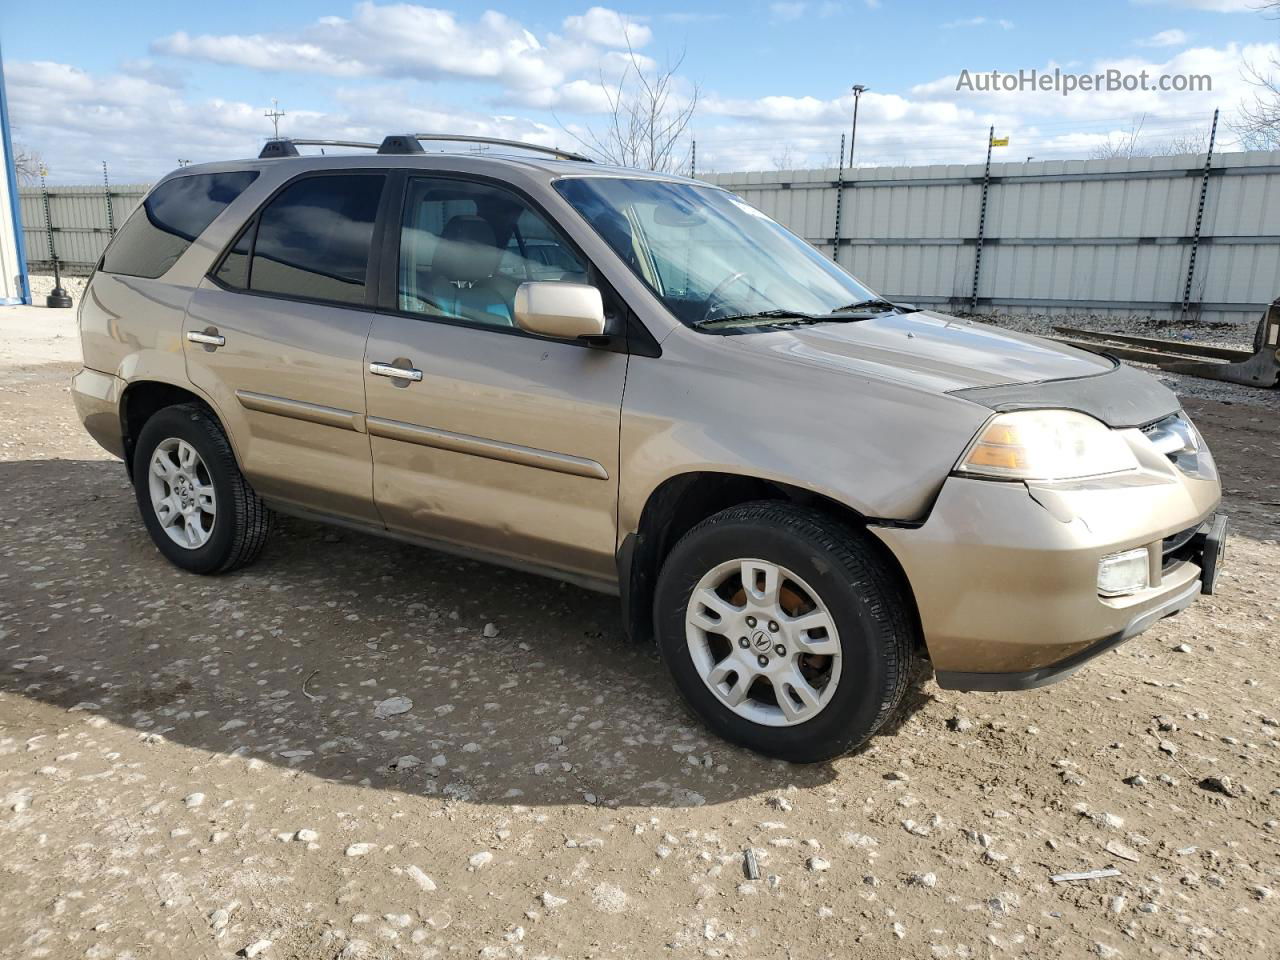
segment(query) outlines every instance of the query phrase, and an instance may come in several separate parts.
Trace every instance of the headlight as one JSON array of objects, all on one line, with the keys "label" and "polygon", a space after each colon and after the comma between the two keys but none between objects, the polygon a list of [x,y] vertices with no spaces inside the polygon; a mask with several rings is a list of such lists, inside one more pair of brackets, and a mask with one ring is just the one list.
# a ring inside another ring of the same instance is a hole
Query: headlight
[{"label": "headlight", "polygon": [[1210,480],[1217,478],[1216,465],[1205,442],[1196,427],[1183,411],[1146,426],[1142,431],[1158,452],[1164,455],[1183,473],[1194,478]]},{"label": "headlight", "polygon": [[1031,410],[1000,414],[990,420],[974,440],[955,468],[964,474],[1002,479],[1044,480],[1068,480],[1127,471],[1139,467],[1136,458],[1123,438],[1094,418],[1069,410]]}]

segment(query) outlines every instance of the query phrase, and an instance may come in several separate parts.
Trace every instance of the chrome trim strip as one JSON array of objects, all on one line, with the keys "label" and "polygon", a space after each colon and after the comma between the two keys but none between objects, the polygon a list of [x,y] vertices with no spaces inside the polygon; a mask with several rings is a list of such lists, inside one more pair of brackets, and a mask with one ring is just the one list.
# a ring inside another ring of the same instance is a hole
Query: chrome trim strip
[{"label": "chrome trim strip", "polygon": [[367,417],[367,427],[370,435],[562,473],[600,480],[610,479],[607,470],[599,463],[593,460],[555,452],[376,417]]},{"label": "chrome trim strip", "polygon": [[361,433],[365,432],[365,418],[359,413],[341,408],[337,408],[243,390],[237,390],[235,394],[242,406],[251,410]]}]

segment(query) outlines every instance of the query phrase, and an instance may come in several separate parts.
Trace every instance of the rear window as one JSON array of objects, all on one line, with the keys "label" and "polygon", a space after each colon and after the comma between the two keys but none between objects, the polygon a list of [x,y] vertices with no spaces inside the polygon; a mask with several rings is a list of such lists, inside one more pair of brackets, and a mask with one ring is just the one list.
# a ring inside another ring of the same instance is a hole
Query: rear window
[{"label": "rear window", "polygon": [[241,194],[259,175],[254,171],[233,172],[184,176],[169,180],[154,190],[145,200],[141,209],[131,216],[109,246],[104,256],[102,268],[104,272],[149,278],[162,276],[222,211]]},{"label": "rear window", "polygon": [[[286,187],[261,213],[251,254],[247,284],[250,291],[301,299],[363,305],[366,295],[366,280],[373,229],[385,176],[381,175],[347,174],[306,177]],[[236,286],[237,258],[248,252],[247,246],[238,241],[224,263],[232,273],[223,282]]]}]

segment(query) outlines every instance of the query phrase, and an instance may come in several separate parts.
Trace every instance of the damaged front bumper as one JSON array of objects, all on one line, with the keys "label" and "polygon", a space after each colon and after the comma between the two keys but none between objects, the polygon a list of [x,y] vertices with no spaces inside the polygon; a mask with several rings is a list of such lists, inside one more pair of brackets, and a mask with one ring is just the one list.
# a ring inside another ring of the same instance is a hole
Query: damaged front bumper
[{"label": "damaged front bumper", "polygon": [[[1141,470],[1129,476],[1053,485],[950,477],[926,521],[918,527],[870,527],[897,558],[912,585],[928,650],[940,687],[985,691],[1029,689],[1064,678],[1088,661],[1190,605],[1201,592],[1212,592],[1225,541],[1226,518],[1213,516],[1221,495],[1218,481],[1189,478],[1172,467]],[[1148,586],[1122,596],[1100,596],[1098,585],[1099,562],[1106,556],[1144,548],[1149,556]]]}]

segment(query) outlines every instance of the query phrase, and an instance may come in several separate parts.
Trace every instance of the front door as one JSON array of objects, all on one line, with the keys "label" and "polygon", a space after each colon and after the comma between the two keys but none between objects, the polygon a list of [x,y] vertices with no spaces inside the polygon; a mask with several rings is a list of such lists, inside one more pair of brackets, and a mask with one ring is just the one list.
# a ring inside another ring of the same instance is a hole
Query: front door
[{"label": "front door", "polygon": [[587,280],[586,260],[541,215],[515,193],[492,185],[445,177],[409,178],[402,211],[395,309],[377,314],[367,345],[366,390],[376,503],[388,528],[595,579],[614,580],[619,422],[627,355],[528,334],[513,325],[512,302],[517,285],[525,280]]},{"label": "front door", "polygon": [[245,474],[263,498],[357,520],[379,522],[372,495],[372,460],[365,426],[364,351],[373,316],[368,277],[372,234],[385,174],[346,172],[339,174],[306,175],[290,183],[256,215],[190,301],[182,332],[189,378],[211,398],[230,433]]}]

